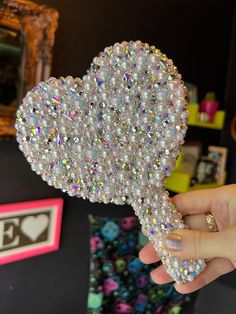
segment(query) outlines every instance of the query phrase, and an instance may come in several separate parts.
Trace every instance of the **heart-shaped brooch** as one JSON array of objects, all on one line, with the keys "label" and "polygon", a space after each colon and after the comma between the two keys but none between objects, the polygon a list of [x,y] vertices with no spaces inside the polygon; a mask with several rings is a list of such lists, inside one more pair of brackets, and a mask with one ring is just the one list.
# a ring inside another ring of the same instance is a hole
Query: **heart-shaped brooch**
[{"label": "heart-shaped brooch", "polygon": [[195,260],[175,257],[166,251],[163,244],[163,235],[177,229],[185,228],[181,215],[171,203],[164,187],[166,178],[171,174],[182,145],[187,128],[187,112],[186,89],[172,61],[153,46],[137,41],[124,42],[108,47],[94,58],[90,68],[82,79],[69,77],[53,78],[39,84],[28,92],[17,112],[16,127],[19,146],[30,164],[32,169],[50,185],[60,189],[70,195],[96,202],[113,203],[121,205],[126,203],[132,206],[142,225],[142,230],[153,244],[166,268],[167,272],[178,284],[192,280],[205,268],[205,262],[200,259]]}]

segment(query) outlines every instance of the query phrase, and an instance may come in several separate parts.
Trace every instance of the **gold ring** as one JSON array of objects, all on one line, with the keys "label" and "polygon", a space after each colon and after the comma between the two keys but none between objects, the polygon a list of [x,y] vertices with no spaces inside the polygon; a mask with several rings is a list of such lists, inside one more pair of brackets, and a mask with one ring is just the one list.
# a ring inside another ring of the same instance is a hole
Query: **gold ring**
[{"label": "gold ring", "polygon": [[210,212],[209,212],[205,214],[206,220],[208,227],[209,231],[212,232],[217,232],[218,230],[218,228],[215,220],[213,216]]}]

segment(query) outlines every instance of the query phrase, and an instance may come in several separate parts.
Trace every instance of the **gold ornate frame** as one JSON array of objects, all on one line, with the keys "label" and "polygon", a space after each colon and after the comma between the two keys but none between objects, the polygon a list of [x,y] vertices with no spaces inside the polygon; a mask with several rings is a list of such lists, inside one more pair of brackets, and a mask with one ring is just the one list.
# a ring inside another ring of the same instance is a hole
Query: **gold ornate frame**
[{"label": "gold ornate frame", "polygon": [[[41,81],[49,78],[50,74],[52,58],[52,50],[55,38],[55,32],[57,28],[59,15],[57,11],[44,5],[39,5],[30,1],[20,0],[5,0],[0,7],[0,25],[12,30],[23,33],[25,44],[23,54],[23,66],[21,72],[22,87],[21,96],[23,96],[31,89]],[[16,103],[10,106],[0,106],[0,139],[6,139],[15,136],[15,130],[14,126],[15,118],[15,113],[19,104]]]}]

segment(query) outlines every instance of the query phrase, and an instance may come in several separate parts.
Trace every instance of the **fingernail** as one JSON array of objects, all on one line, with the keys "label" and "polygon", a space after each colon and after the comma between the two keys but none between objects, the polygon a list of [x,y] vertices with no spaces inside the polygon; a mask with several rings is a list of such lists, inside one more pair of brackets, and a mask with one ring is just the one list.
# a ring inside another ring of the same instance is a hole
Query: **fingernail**
[{"label": "fingernail", "polygon": [[165,243],[166,248],[170,249],[174,251],[178,251],[182,250],[182,241],[181,236],[173,233],[166,235],[164,241],[164,245]]}]

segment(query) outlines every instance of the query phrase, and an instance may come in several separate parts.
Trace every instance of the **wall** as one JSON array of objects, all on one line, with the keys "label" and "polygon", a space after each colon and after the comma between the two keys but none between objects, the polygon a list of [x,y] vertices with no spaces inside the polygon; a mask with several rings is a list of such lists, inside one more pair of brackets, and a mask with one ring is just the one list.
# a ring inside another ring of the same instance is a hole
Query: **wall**
[{"label": "wall", "polygon": [[59,28],[57,33],[52,74],[56,76],[64,75],[81,76],[85,73],[95,55],[109,45],[124,40],[134,40],[138,39],[155,45],[169,57],[173,59],[184,79],[196,83],[199,87],[201,98],[209,90],[215,90],[222,104],[224,97],[224,91],[229,50],[229,43],[232,19],[232,1],[220,0],[207,0],[203,1],[195,0],[190,1],[184,0],[175,1],[171,0],[163,0],[129,1],[125,0],[115,1],[103,0],[99,1],[95,0],[80,1],[76,0],[37,0],[36,2],[43,3],[57,8],[60,14]]}]

